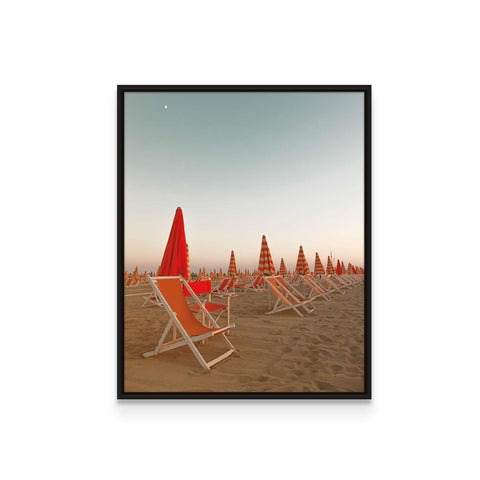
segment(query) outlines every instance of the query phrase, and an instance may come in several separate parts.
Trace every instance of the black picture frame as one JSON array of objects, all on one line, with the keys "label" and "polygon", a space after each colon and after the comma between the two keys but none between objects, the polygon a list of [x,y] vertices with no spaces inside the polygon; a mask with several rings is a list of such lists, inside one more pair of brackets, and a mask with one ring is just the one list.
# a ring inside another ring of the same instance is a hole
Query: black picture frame
[{"label": "black picture frame", "polygon": [[[117,85],[117,92],[117,293],[117,399],[372,399],[372,393],[372,329],[371,306],[372,259],[371,250],[372,215],[372,177],[371,156],[372,140],[371,85]],[[124,98],[126,92],[364,92],[364,179],[364,240],[365,277],[364,284],[364,392],[334,392],[330,393],[304,392],[287,393],[283,392],[225,392],[221,393],[158,392],[147,393],[139,392],[125,392],[124,385],[124,283],[123,279],[124,265],[124,107]]]}]

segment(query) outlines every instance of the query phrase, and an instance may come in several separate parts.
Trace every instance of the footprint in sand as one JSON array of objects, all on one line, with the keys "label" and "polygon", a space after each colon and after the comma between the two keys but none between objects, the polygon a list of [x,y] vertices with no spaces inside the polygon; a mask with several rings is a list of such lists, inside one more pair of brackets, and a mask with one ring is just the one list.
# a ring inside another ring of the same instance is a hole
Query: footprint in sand
[{"label": "footprint in sand", "polygon": [[312,365],[313,363],[312,359],[306,358],[301,362],[301,366],[304,367],[308,367]]},{"label": "footprint in sand", "polygon": [[292,351],[293,349],[294,348],[288,346],[283,348],[282,347],[282,352],[284,353],[288,353]]},{"label": "footprint in sand", "polygon": [[332,343],[332,339],[330,337],[323,335],[318,335],[318,337],[322,342],[327,343]]},{"label": "footprint in sand", "polygon": [[237,375],[234,380],[237,384],[238,383],[242,384],[251,382],[253,379],[254,378],[248,375]]},{"label": "footprint in sand", "polygon": [[335,375],[336,374],[337,374],[343,371],[344,371],[344,367],[338,364],[333,364],[332,363],[331,368]]},{"label": "footprint in sand", "polygon": [[318,353],[324,357],[333,358],[333,355],[327,350],[321,349],[317,349]]}]

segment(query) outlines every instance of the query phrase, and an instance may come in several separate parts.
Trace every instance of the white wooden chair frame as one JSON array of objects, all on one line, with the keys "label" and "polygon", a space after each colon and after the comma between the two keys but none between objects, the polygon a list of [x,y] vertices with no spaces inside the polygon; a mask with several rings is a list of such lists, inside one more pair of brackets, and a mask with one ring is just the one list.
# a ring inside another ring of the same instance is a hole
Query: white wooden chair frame
[{"label": "white wooden chair frame", "polygon": [[[226,308],[218,310],[218,314],[215,318],[215,322],[218,322],[224,311],[226,311],[227,321],[227,326],[231,325],[230,324],[230,299],[232,295],[224,295],[227,300],[227,304],[222,304],[218,303],[217,305],[222,305]],[[214,303],[212,300],[212,293],[210,292],[207,299],[203,303],[206,310],[205,304]],[[198,310],[192,310],[193,312],[198,313],[202,312],[202,323],[205,324],[205,320],[204,309]],[[210,313],[213,318],[213,312],[210,312]],[[227,332],[228,335],[231,332]]]},{"label": "white wooden chair frame", "polygon": [[302,280],[307,286],[310,292],[310,297],[317,298],[321,296],[323,298],[327,301],[332,301],[331,295],[319,284],[314,280],[313,276],[309,275],[305,275]]},{"label": "white wooden chair frame", "polygon": [[237,277],[233,277],[229,279],[229,280],[225,285],[223,289],[219,291],[218,287],[215,291],[212,288],[212,295],[217,296],[223,297],[226,296],[234,296],[236,295],[235,290],[235,285],[237,281]]},{"label": "white wooden chair frame", "polygon": [[326,284],[327,284],[330,289],[331,292],[339,292],[337,293],[345,294],[344,287],[336,282],[335,279],[331,278],[331,276],[326,275],[322,275],[320,281],[322,281]]},{"label": "white wooden chair frame", "polygon": [[[154,292],[169,315],[169,320],[154,350],[147,352],[142,355],[146,358],[152,356],[186,345],[188,345],[195,357],[203,368],[210,371],[213,366],[231,356],[236,350],[225,334],[230,329],[236,325],[233,324],[220,328],[203,304],[180,274],[178,277],[152,277],[148,276],[148,280]],[[164,297],[163,297],[156,281],[163,278],[178,278],[182,284],[186,287],[192,297],[199,306],[211,325],[217,329],[204,334],[193,336],[188,335],[177,315],[171,308]],[[208,362],[204,358],[196,347],[195,342],[202,341],[217,335],[221,335],[229,348],[226,352]],[[168,333],[173,328],[173,338],[170,342],[165,342]],[[181,337],[177,339],[177,331],[180,333]]]},{"label": "white wooden chair frame", "polygon": [[253,291],[259,293],[265,291],[265,280],[262,284],[262,277],[260,276],[255,276],[250,285],[246,287],[246,291]]},{"label": "white wooden chair frame", "polygon": [[306,305],[310,303],[314,299],[309,299],[301,301],[291,292],[287,288],[287,292],[284,291],[284,287],[278,284],[276,277],[268,277],[269,279],[273,279],[274,283],[269,282],[266,277],[265,281],[272,291],[274,292],[277,299],[271,311],[265,313],[268,314],[272,314],[289,309],[293,309],[299,316],[303,317],[304,315],[300,312],[299,307],[301,307],[306,310],[307,313],[312,313],[314,309],[313,307],[310,311]]},{"label": "white wooden chair frame", "polygon": [[352,284],[344,278],[342,278],[343,276],[336,274],[332,275],[332,277],[341,285],[345,288],[350,289],[352,288]]}]

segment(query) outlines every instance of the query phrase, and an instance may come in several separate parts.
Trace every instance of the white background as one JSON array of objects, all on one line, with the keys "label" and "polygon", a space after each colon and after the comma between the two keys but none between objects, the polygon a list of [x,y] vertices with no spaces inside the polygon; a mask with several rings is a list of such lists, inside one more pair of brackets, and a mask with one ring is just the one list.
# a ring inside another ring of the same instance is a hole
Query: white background
[{"label": "white background", "polygon": [[[3,478],[305,478],[478,478],[479,398],[479,237],[478,204],[480,147],[478,46],[479,42],[477,2],[413,1],[397,2],[170,2],[4,2],[0,13],[1,67],[1,161],[0,192],[2,209],[1,262],[2,321],[0,338],[2,469]],[[373,198],[374,204],[373,401],[245,402],[120,402],[115,400],[116,262],[116,83],[177,84],[373,84]]]}]

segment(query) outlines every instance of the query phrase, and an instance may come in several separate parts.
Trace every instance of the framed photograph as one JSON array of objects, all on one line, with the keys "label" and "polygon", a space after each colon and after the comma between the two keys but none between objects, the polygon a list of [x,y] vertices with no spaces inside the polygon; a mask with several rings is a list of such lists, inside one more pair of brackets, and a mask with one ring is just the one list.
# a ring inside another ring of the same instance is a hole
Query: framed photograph
[{"label": "framed photograph", "polygon": [[371,399],[371,87],[367,85],[319,86],[118,86],[118,399],[209,398]]}]

